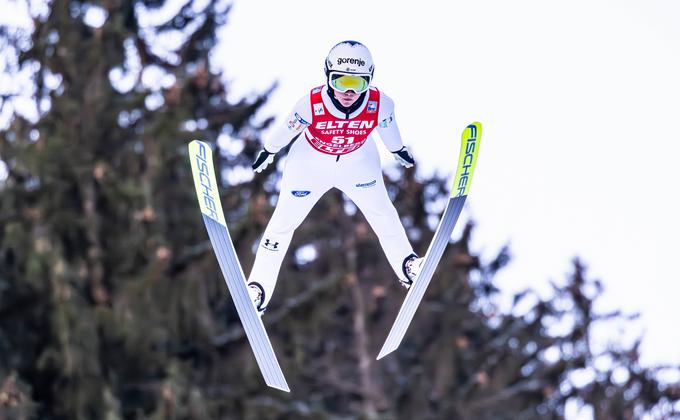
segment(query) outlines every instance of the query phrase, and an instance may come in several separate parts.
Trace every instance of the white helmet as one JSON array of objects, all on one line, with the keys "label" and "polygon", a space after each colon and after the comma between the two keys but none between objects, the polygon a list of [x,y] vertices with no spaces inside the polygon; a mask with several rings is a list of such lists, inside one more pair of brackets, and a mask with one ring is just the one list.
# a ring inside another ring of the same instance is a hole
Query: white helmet
[{"label": "white helmet", "polygon": [[335,45],[330,51],[325,62],[325,72],[328,80],[331,72],[338,73],[356,75],[365,77],[369,83],[373,76],[374,68],[373,60],[370,52],[366,46],[359,42],[350,40],[346,40]]}]

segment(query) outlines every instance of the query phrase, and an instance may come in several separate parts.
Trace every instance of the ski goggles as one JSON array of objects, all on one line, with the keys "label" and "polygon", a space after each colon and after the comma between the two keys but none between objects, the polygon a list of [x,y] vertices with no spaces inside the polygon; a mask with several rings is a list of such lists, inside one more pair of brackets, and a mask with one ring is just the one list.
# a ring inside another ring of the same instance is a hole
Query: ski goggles
[{"label": "ski goggles", "polygon": [[362,93],[369,89],[371,79],[371,75],[354,75],[335,72],[331,72],[329,75],[330,86],[335,90],[342,92],[346,92],[350,90],[354,91],[356,93]]}]

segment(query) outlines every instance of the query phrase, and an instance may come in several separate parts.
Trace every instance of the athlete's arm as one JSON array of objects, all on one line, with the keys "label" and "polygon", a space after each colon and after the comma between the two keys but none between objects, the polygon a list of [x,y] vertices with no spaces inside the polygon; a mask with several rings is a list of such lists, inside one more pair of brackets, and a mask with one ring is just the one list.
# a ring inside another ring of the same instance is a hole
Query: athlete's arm
[{"label": "athlete's arm", "polygon": [[277,153],[291,142],[297,136],[304,131],[311,122],[312,117],[311,112],[311,108],[309,95],[306,95],[297,102],[293,109],[283,123],[278,126],[264,142],[264,148],[270,153]]},{"label": "athlete's arm", "polygon": [[274,155],[287,145],[303,131],[310,124],[311,118],[311,108],[309,94],[298,101],[286,120],[274,130],[272,134],[265,140],[263,149],[259,151],[257,156],[252,165],[252,169],[258,173],[262,172],[274,159]]},{"label": "athlete's arm", "polygon": [[381,91],[380,106],[378,119],[379,121],[377,129],[380,136],[388,150],[394,154],[396,160],[402,165],[408,168],[414,165],[414,161],[413,157],[406,146],[404,146],[401,136],[394,114],[394,101]]}]

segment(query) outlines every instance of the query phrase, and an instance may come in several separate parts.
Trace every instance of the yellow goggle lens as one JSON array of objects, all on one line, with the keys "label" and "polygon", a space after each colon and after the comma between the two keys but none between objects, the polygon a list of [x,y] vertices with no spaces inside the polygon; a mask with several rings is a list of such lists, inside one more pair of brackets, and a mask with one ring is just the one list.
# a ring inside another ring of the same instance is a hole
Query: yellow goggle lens
[{"label": "yellow goggle lens", "polygon": [[332,87],[342,92],[347,92],[345,91],[352,90],[356,92],[356,93],[360,93],[368,89],[369,82],[367,81],[365,77],[360,76],[346,75],[340,75],[340,76],[332,78],[331,83]]}]

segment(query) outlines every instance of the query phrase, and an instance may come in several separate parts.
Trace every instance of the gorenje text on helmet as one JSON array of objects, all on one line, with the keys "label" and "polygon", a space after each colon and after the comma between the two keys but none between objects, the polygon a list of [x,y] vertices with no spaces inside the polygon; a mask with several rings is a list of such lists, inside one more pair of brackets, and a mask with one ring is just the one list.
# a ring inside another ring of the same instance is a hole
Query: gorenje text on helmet
[{"label": "gorenje text on helmet", "polygon": [[360,66],[365,66],[366,62],[361,59],[349,58],[338,58],[337,60],[337,64],[339,65],[344,63],[355,64],[359,65]]}]

